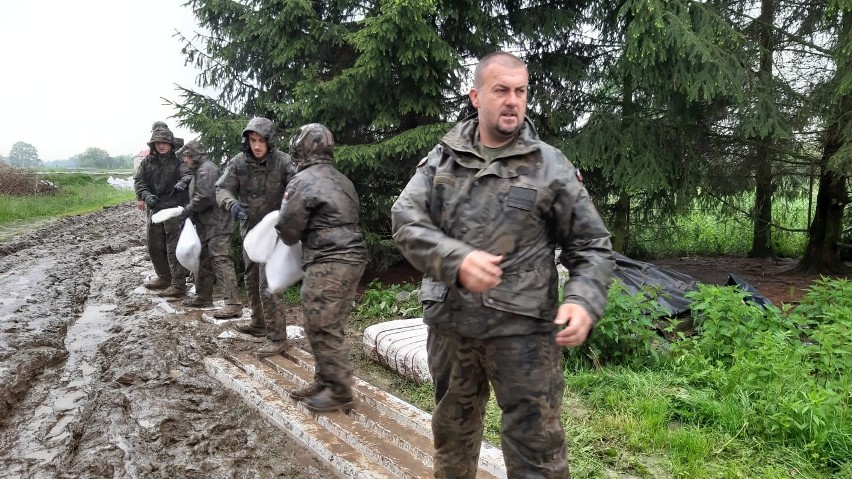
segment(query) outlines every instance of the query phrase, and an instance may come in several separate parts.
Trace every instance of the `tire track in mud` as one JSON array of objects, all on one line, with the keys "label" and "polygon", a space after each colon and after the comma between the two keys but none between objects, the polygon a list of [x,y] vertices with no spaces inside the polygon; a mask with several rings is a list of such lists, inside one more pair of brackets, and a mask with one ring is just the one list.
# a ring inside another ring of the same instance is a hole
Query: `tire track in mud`
[{"label": "tire track in mud", "polygon": [[245,346],[217,343],[216,336],[229,326],[217,326],[200,321],[200,312],[180,310],[139,285],[151,268],[144,249],[144,215],[129,204],[93,214],[61,220],[43,229],[0,244],[0,470],[10,477],[34,478],[49,477],[329,477],[334,474],[206,374],[201,360],[226,348]]}]

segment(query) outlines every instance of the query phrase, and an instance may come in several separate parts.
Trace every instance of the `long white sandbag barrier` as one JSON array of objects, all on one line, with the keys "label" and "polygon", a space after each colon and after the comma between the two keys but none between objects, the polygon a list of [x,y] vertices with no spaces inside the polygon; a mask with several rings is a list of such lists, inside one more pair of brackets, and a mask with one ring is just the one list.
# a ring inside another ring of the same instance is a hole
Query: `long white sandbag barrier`
[{"label": "long white sandbag barrier", "polygon": [[363,341],[365,352],[375,360],[402,375],[418,383],[432,382],[428,367],[426,344],[427,336],[427,327],[421,318],[408,319],[396,320],[371,325],[364,330]]}]

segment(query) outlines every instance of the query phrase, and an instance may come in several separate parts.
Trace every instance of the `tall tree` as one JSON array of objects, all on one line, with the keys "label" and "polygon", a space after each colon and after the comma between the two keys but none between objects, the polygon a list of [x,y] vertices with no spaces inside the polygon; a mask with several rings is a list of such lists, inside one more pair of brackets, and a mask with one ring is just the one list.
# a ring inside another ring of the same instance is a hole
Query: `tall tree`
[{"label": "tall tree", "polygon": [[32,144],[20,141],[12,145],[8,159],[10,164],[16,166],[24,168],[38,168],[42,163],[37,150]]},{"label": "tall tree", "polygon": [[833,0],[828,2],[825,18],[835,41],[834,49],[835,73],[830,84],[825,120],[826,124],[822,154],[819,161],[819,183],[814,220],[810,227],[808,245],[799,266],[804,271],[824,273],[848,273],[848,269],[841,260],[840,248],[843,226],[844,207],[849,201],[848,179],[852,170],[852,0]]},{"label": "tall tree", "polygon": [[84,152],[77,156],[78,165],[83,168],[95,168],[104,169],[113,167],[112,160],[108,152],[102,149],[94,147],[87,148]]}]

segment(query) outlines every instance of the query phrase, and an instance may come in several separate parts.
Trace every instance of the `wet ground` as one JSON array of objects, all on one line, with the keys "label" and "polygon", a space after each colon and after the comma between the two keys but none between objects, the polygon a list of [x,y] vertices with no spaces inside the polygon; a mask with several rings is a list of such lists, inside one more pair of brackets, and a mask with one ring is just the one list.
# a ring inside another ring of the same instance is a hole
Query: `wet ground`
[{"label": "wet ground", "polygon": [[144,252],[144,214],[127,204],[90,215],[59,220],[38,231],[13,237],[0,243],[0,477],[30,478],[87,477],[321,478],[334,476],[330,470],[206,373],[202,361],[205,356],[220,354],[227,349],[252,349],[258,344],[215,338],[231,326],[201,321],[201,312],[166,302],[139,285],[152,270]]}]

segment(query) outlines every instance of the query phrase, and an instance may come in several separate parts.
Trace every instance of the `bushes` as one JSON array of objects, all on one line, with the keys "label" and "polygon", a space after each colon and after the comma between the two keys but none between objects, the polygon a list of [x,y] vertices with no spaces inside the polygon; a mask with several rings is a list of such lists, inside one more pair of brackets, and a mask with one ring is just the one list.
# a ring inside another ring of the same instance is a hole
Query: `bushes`
[{"label": "bushes", "polygon": [[46,195],[51,195],[56,194],[58,190],[52,182],[40,178],[39,174],[33,171],[9,166],[0,161],[0,195],[23,196]]}]

